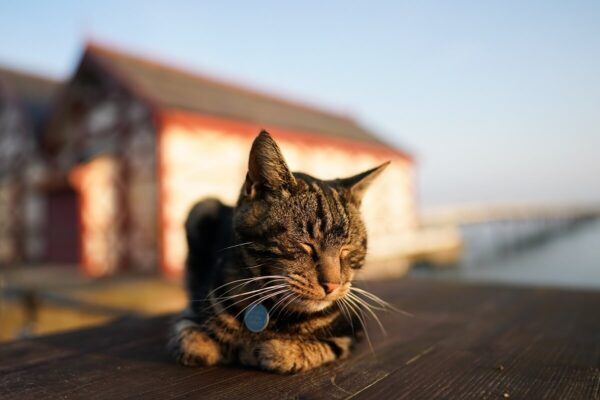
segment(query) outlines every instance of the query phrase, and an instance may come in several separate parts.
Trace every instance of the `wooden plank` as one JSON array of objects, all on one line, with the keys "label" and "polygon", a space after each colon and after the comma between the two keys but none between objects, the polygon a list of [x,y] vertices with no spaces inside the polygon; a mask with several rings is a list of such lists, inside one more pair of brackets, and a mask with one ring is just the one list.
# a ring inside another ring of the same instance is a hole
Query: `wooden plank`
[{"label": "wooden plank", "polygon": [[502,398],[506,394],[512,398],[600,398],[600,316],[600,292],[585,292],[444,283],[422,280],[404,280],[395,282],[369,284],[370,290],[416,315],[412,319],[397,313],[382,315],[389,336],[378,334],[376,324],[372,324],[370,331],[374,352],[363,342],[349,360],[297,375],[283,376],[238,367],[210,368],[184,368],[173,363],[165,350],[165,337],[170,317],[124,320],[102,327],[0,345],[0,399],[52,398],[119,399],[124,398],[157,399],[209,398],[213,399],[238,398],[383,398]]}]

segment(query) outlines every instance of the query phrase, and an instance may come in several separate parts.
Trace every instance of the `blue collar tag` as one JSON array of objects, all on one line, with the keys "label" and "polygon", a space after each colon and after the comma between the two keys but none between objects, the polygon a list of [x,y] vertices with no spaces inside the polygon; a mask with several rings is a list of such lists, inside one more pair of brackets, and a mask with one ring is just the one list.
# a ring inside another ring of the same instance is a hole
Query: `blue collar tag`
[{"label": "blue collar tag", "polygon": [[253,304],[245,311],[244,316],[244,324],[249,331],[256,333],[263,331],[267,326],[269,322],[269,314],[265,306],[261,304]]}]

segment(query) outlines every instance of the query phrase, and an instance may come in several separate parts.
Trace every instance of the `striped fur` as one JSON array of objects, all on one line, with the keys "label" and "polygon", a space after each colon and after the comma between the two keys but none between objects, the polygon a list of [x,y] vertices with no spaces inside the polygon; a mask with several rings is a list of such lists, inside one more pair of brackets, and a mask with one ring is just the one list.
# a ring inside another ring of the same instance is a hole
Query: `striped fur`
[{"label": "striped fur", "polygon": [[[186,269],[189,305],[174,324],[169,346],[178,361],[188,366],[239,363],[281,373],[303,371],[348,356],[352,345],[360,333],[360,322],[349,308],[340,301],[348,294],[355,271],[363,266],[367,248],[367,236],[359,211],[362,195],[373,178],[379,174],[387,164],[350,178],[323,182],[306,174],[290,172],[277,145],[268,133],[262,132],[254,141],[250,155],[248,174],[235,208],[229,207],[212,198],[197,203],[190,212],[186,225],[189,251]],[[270,311],[270,322],[266,329],[258,333],[251,332],[243,324],[244,309],[256,302],[262,303]]]}]

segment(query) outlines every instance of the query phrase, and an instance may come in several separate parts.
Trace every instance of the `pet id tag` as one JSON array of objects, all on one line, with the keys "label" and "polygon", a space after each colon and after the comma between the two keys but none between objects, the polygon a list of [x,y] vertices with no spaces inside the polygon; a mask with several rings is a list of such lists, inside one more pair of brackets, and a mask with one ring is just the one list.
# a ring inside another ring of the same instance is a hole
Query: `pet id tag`
[{"label": "pet id tag", "polygon": [[263,331],[267,326],[269,322],[269,314],[265,306],[259,303],[251,305],[244,313],[244,324],[249,331],[256,333]]}]

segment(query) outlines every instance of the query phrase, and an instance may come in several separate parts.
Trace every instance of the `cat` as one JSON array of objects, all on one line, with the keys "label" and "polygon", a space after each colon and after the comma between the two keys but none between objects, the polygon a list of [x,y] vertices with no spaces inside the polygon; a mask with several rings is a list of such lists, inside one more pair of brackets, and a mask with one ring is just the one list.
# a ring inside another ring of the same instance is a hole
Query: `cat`
[{"label": "cat", "polygon": [[[186,265],[186,280],[189,297],[188,307],[174,322],[168,348],[182,365],[205,366],[236,363],[279,373],[291,373],[308,370],[348,356],[357,339],[363,335],[364,321],[359,311],[365,300],[360,298],[361,290],[351,285],[356,271],[363,266],[367,249],[367,235],[359,210],[362,198],[368,186],[386,167],[389,162],[349,178],[324,181],[305,174],[290,171],[277,144],[267,131],[263,131],[254,139],[249,156],[248,171],[235,208],[224,205],[218,199],[206,199],[196,204],[190,212],[185,225],[189,250]],[[362,291],[370,300],[381,301],[369,293]]]}]

